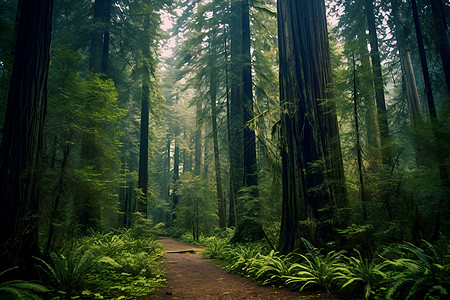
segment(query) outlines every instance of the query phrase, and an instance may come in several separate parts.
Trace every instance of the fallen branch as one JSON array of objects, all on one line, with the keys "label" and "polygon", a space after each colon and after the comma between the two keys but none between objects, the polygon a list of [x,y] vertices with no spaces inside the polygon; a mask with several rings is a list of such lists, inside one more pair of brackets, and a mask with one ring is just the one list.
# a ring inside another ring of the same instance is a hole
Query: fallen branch
[{"label": "fallen branch", "polygon": [[190,253],[194,254],[197,252],[194,250],[184,250],[180,251],[169,251],[165,253]]}]

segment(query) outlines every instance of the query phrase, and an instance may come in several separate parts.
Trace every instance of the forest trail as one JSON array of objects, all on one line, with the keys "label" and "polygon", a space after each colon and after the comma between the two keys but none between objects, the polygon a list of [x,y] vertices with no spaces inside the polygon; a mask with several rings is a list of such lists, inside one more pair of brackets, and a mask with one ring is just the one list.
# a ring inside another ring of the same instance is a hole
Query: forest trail
[{"label": "forest trail", "polygon": [[[167,273],[167,287],[162,288],[156,293],[140,298],[140,300],[167,299],[187,299],[192,300],[215,299],[262,299],[266,300],[273,299],[336,299],[329,295],[309,295],[304,293],[294,292],[284,289],[279,289],[268,287],[259,286],[257,282],[236,274],[230,274],[217,266],[211,261],[201,257],[200,253],[204,248],[179,242],[170,238],[160,238],[166,253],[166,260],[165,269]],[[195,253],[183,252],[185,253],[175,253],[174,252],[190,251],[194,249]]]}]

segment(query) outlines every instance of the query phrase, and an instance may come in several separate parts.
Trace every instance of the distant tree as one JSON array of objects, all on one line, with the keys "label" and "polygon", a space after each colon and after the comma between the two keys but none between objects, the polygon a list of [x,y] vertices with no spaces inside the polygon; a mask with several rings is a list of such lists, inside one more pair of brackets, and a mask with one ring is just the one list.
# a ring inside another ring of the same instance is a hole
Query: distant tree
[{"label": "distant tree", "polygon": [[[52,25],[53,0],[34,1],[30,0],[21,0],[18,9],[20,13],[18,25],[14,64],[12,72],[2,142],[0,149],[0,224],[1,229],[0,240],[0,264],[2,268],[19,264],[32,273],[32,256],[39,256],[37,217],[38,198],[36,184],[39,174],[42,144],[42,130],[46,111],[47,95],[47,84],[50,56],[50,48]],[[24,273],[26,277],[31,274]]]},{"label": "distant tree", "polygon": [[390,163],[391,159],[390,142],[390,137],[388,123],[383,78],[381,66],[381,56],[379,50],[376,24],[373,0],[365,0],[365,8],[367,23],[367,27],[369,32],[370,52],[370,56],[372,64],[373,80],[374,84],[376,105],[377,109],[382,151],[382,157],[383,163]]}]

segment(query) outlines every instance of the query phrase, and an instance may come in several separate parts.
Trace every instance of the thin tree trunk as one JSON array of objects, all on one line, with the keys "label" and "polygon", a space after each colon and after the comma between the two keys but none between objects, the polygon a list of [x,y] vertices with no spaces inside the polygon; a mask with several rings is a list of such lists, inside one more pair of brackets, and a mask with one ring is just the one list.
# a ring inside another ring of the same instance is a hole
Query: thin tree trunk
[{"label": "thin tree trunk", "polygon": [[0,266],[1,270],[18,265],[24,270],[24,276],[29,277],[35,273],[33,256],[39,256],[37,217],[38,201],[37,189],[36,185],[39,175],[42,144],[42,129],[46,112],[47,98],[47,86],[50,55],[50,50],[53,4],[53,0],[36,1],[32,0],[22,0],[19,7],[20,13],[14,63],[11,77],[7,108],[3,130],[2,143],[0,147]]},{"label": "thin tree trunk", "polygon": [[[138,187],[142,193],[144,203],[139,203],[137,210],[147,217],[148,185],[148,150],[149,118],[150,82],[150,73],[149,66],[144,61],[143,65],[142,90],[141,115],[140,140],[139,153],[139,168]],[[151,58],[149,40],[147,39],[143,43],[142,52],[144,60]],[[149,32],[150,20],[149,16],[146,16],[144,22],[144,34]]]},{"label": "thin tree trunk", "polygon": [[225,67],[225,85],[226,91],[227,123],[227,130],[228,148],[228,152],[230,164],[229,173],[229,213],[228,226],[231,227],[236,225],[235,202],[235,194],[233,188],[233,180],[234,176],[233,173],[233,169],[231,166],[231,162],[233,155],[232,156],[231,135],[231,121],[230,100],[229,81],[228,62],[227,39],[227,34],[226,27],[224,27],[224,45]]},{"label": "thin tree trunk", "polygon": [[[179,147],[176,140],[175,140],[174,159],[174,166],[173,175],[174,173],[173,179],[175,184],[176,184],[179,178],[179,155],[180,157],[179,151]],[[173,199],[173,209],[175,209],[177,207],[178,203],[178,195],[174,191],[172,201]],[[175,214],[174,217],[175,219]]]},{"label": "thin tree trunk", "polygon": [[220,156],[218,140],[217,115],[216,105],[217,95],[217,75],[216,68],[215,57],[211,49],[210,54],[211,59],[210,64],[211,71],[210,76],[210,95],[211,117],[212,131],[213,139],[214,161],[215,168],[216,186],[216,193],[218,206],[219,226],[222,228],[226,226],[226,219],[225,202],[223,194],[222,186],[221,171]]},{"label": "thin tree trunk", "polygon": [[362,151],[360,141],[359,121],[358,118],[358,96],[357,81],[355,59],[353,54],[353,102],[355,124],[356,142],[357,159],[358,167],[358,171],[360,186],[360,193],[362,208],[363,221],[367,223],[367,207],[366,203],[364,183],[363,174]]},{"label": "thin tree trunk", "polygon": [[101,71],[102,73],[107,74],[108,70],[109,51],[110,33],[110,25],[112,0],[105,0],[105,8],[104,15],[105,29],[103,35],[103,45],[102,52]]},{"label": "thin tree trunk", "polygon": [[196,107],[196,116],[197,122],[196,124],[197,128],[195,132],[195,156],[194,173],[195,175],[199,175],[201,174],[202,166],[202,131],[200,125],[199,119],[201,114],[202,108],[201,102],[197,102]]},{"label": "thin tree trunk", "polygon": [[385,100],[383,77],[382,76],[380,53],[379,54],[378,42],[373,4],[373,0],[366,0],[366,8],[365,8],[368,27],[371,52],[371,57],[373,72],[373,76],[376,102],[381,142],[383,163],[388,164],[391,162],[390,139]]}]

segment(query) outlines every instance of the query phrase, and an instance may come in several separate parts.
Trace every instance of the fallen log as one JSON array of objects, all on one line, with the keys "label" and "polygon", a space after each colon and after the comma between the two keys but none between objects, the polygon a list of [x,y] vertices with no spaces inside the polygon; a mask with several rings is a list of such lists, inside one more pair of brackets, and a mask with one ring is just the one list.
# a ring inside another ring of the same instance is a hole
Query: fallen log
[{"label": "fallen log", "polygon": [[182,250],[180,251],[167,251],[166,253],[172,254],[175,253],[190,253],[194,254],[197,252],[194,250]]}]

